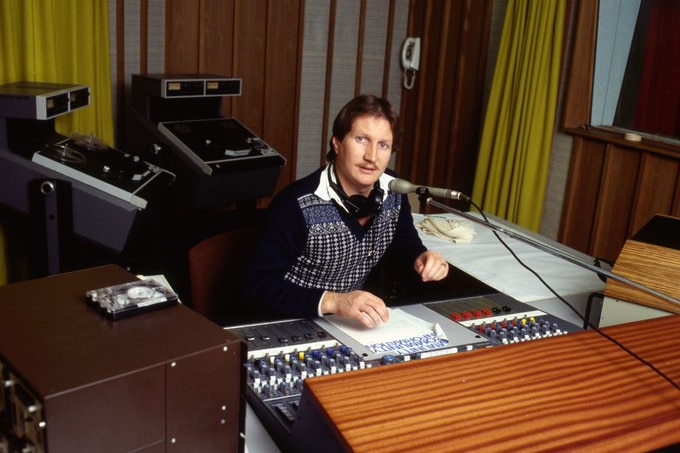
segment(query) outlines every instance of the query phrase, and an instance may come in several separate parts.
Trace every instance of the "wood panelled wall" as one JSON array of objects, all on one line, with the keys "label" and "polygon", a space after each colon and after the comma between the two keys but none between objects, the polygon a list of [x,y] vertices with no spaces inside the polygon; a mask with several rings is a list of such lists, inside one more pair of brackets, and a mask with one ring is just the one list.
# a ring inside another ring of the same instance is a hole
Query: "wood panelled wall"
[{"label": "wood panelled wall", "polygon": [[404,151],[398,160],[398,170],[402,176],[416,183],[449,188],[467,193],[471,192],[474,177],[482,120],[484,86],[487,58],[492,4],[490,0],[471,0],[467,1],[413,1],[409,24],[409,35],[422,36],[421,68],[415,88],[403,94],[401,112],[404,129],[402,145]]},{"label": "wood panelled wall", "polygon": [[360,93],[371,93],[387,98],[398,112],[402,92],[399,59],[401,45],[406,36],[409,8],[409,0],[327,0],[304,2],[305,15],[303,51],[299,104],[300,115],[298,127],[297,176],[301,177],[315,170],[324,162],[331,132],[331,125],[338,110],[350,99]]},{"label": "wood panelled wall", "polygon": [[572,157],[559,236],[560,242],[595,257],[615,262],[625,243],[656,214],[680,216],[680,147],[644,138],[640,143],[625,140],[623,131],[597,129],[589,127],[596,37],[598,2],[582,1],[578,5],[576,35],[563,118],[565,131],[573,135]]},{"label": "wood panelled wall", "polygon": [[[395,166],[402,176],[420,184],[453,188],[463,191],[471,190],[479,138],[492,0],[457,0],[444,2],[431,0],[111,0],[117,19],[115,28],[117,99],[120,106],[125,102],[130,74],[135,72],[208,73],[243,78],[243,95],[223,100],[222,115],[237,118],[281,153],[288,161],[278,183],[277,190],[322,164],[327,149],[331,123],[338,109],[357,93],[370,92],[386,97],[400,111],[402,144]],[[406,36],[422,37],[421,63],[414,88],[406,91],[401,85],[400,48]],[[162,40],[152,31],[159,13],[165,20]],[[118,124],[124,124],[123,109],[119,108]]]},{"label": "wood panelled wall", "polygon": [[303,3],[297,0],[202,0],[198,1],[168,0],[166,4],[166,27],[165,68],[167,73],[209,73],[239,77],[244,81],[242,96],[224,99],[221,114],[237,118],[257,134],[263,137],[288,160],[279,180],[279,188],[294,179],[297,120],[298,116],[297,106],[303,18]]},{"label": "wood panelled wall", "polygon": [[572,164],[563,217],[563,224],[560,241],[569,246],[610,262],[615,262],[627,240],[643,227],[656,214],[680,216],[680,154],[656,147],[633,145],[623,139],[623,133],[598,130],[586,132],[574,130],[575,137],[573,147]]}]

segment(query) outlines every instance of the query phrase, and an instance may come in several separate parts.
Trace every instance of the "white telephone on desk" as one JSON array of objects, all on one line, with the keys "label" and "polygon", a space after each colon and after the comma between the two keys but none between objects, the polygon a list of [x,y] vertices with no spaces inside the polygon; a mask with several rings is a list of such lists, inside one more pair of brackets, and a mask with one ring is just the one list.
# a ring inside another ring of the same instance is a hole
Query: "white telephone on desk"
[{"label": "white telephone on desk", "polygon": [[407,37],[403,43],[401,55],[401,61],[404,72],[403,79],[403,85],[405,89],[412,89],[414,85],[416,74],[419,68],[420,58],[420,38],[414,37]]}]

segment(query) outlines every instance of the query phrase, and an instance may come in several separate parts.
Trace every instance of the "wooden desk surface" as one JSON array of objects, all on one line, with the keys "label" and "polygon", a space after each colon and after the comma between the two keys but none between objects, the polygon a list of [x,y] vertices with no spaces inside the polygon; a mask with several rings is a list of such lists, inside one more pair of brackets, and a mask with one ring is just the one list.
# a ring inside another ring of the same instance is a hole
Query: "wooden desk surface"
[{"label": "wooden desk surface", "polygon": [[[305,405],[315,407],[343,448],[355,452],[533,451],[646,451],[680,442],[680,390],[611,342],[592,330],[559,337],[355,372],[305,380],[307,399],[302,401],[300,415],[307,416]],[[674,316],[609,328],[605,332],[656,367],[676,384],[680,384],[680,349],[678,345],[680,316]]]},{"label": "wooden desk surface", "polygon": [[167,362],[227,343],[237,343],[233,336],[194,312],[181,305],[112,322],[85,303],[85,292],[89,290],[138,280],[135,276],[115,264],[96,267],[8,285],[0,287],[0,354],[17,369],[34,378],[31,384],[40,392],[46,395],[58,393],[112,376],[118,376],[156,364]]}]

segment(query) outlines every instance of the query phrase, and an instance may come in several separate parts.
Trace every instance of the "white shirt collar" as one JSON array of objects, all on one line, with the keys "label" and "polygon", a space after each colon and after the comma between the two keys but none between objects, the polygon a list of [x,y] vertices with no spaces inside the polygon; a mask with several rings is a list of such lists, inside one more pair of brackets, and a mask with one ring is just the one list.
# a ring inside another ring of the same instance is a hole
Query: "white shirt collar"
[{"label": "white shirt collar", "polygon": [[[321,174],[319,184],[314,193],[313,194],[326,201],[335,200],[339,206],[346,210],[341,198],[331,186],[330,183],[329,177],[332,177],[333,171],[332,167],[333,163],[329,163]],[[383,200],[384,202],[389,194],[389,183],[395,178],[383,172],[379,179],[380,186],[383,191]]]}]

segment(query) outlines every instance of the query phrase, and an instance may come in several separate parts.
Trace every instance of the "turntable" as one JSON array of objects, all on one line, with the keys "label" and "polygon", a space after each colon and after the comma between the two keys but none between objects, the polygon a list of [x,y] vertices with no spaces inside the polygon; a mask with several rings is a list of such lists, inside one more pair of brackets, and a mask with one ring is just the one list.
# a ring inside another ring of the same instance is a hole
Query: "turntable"
[{"label": "turntable", "polygon": [[234,118],[219,118],[215,119],[166,122],[161,122],[158,127],[160,131],[171,143],[177,147],[190,165],[198,171],[208,175],[232,171],[236,168],[243,168],[248,166],[249,161],[257,160],[259,165],[263,164],[267,167],[267,162],[272,161],[268,165],[281,166],[285,161],[277,152]]},{"label": "turntable", "polygon": [[141,209],[146,208],[150,192],[156,184],[156,180],[162,180],[162,185],[166,186],[172,182],[174,175],[156,166],[149,164],[136,155],[132,155],[110,147],[105,143],[93,137],[75,136],[60,142],[45,145],[43,149],[37,151],[33,154],[32,161],[57,172],[96,188],[113,196],[126,201]]},{"label": "turntable", "polygon": [[287,162],[285,158],[271,146],[235,118],[222,117],[221,103],[224,98],[241,95],[241,80],[207,74],[152,74],[148,75],[132,74],[132,102],[127,116],[125,149],[145,156],[147,160],[176,174],[176,203],[191,211],[209,209],[231,203],[254,207],[256,200],[273,195],[281,170]]},{"label": "turntable", "polygon": [[[93,136],[74,135],[68,138],[55,130],[55,118],[88,106],[90,101],[89,87],[49,82],[16,82],[0,86],[0,208],[20,239],[28,238],[32,277],[64,271],[68,265],[79,266],[78,260],[86,260],[102,253],[131,253],[133,237],[140,237],[149,227],[165,204],[175,179],[175,175],[132,154],[115,149]],[[69,255],[61,253],[62,248],[69,251]],[[91,245],[97,246],[91,254]]]}]

